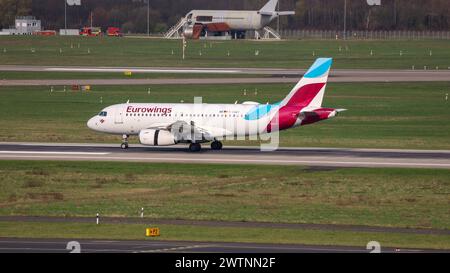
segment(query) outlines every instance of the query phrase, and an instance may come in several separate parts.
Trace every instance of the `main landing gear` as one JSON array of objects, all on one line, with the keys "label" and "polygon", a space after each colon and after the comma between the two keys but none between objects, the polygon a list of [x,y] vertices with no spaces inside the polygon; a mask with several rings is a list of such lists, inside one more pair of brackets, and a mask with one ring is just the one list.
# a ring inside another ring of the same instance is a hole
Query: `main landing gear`
[{"label": "main landing gear", "polygon": [[211,150],[221,150],[223,146],[221,142],[219,141],[213,141],[211,144]]},{"label": "main landing gear", "polygon": [[123,135],[122,140],[121,149],[128,149],[129,145],[128,147],[128,137],[130,136],[126,135]]},{"label": "main landing gear", "polygon": [[198,152],[201,150],[201,146],[200,143],[191,143],[189,147],[189,150],[192,152]]},{"label": "main landing gear", "polygon": [[[191,143],[189,147],[189,150],[192,152],[199,152],[201,150],[201,146],[200,143]],[[223,146],[221,142],[219,141],[214,141],[212,142],[211,143],[211,150],[221,150]]]}]

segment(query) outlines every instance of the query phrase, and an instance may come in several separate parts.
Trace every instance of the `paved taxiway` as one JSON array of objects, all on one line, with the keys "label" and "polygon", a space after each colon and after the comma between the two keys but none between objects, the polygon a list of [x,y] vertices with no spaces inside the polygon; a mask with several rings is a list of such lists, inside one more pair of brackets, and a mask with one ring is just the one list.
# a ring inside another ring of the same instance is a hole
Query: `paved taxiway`
[{"label": "paved taxiway", "polygon": [[323,167],[391,167],[414,168],[437,168],[450,169],[450,151],[392,150],[362,149],[316,148],[280,148],[274,151],[261,151],[259,147],[241,147],[237,146],[227,147],[220,151],[213,151],[209,149],[207,144],[203,145],[204,149],[200,152],[194,154],[189,152],[186,145],[180,145],[165,147],[148,147],[132,143],[128,150],[121,150],[118,144],[63,144],[41,143],[0,143],[0,160],[53,160],[98,161],[139,162],[197,163],[261,164],[278,165],[297,165]]},{"label": "paved taxiway", "polygon": [[[335,224],[317,224],[295,223],[281,223],[244,221],[223,221],[201,220],[164,219],[125,217],[102,217],[100,222],[111,224],[135,224],[158,225],[200,226],[209,227],[224,227],[247,228],[292,229],[311,230],[334,231],[366,232],[379,233],[391,233],[414,234],[441,235],[450,235],[450,229],[418,228],[386,227],[376,226],[351,225]],[[69,217],[47,216],[0,216],[0,222],[24,222],[35,223],[39,222],[52,223],[94,223],[94,217]]]},{"label": "paved taxiway", "polygon": [[[19,253],[23,252],[30,253],[67,253],[71,251],[67,249],[67,243],[71,241],[76,241],[80,243],[82,253],[183,253],[285,253],[340,253],[344,252],[353,253],[367,253],[370,251],[362,247],[328,246],[319,246],[288,244],[268,244],[246,243],[199,242],[169,241],[146,240],[138,241],[106,240],[85,240],[63,239],[34,239],[0,238],[0,252],[15,253]],[[405,253],[432,252],[446,252],[438,250],[412,249],[401,249],[385,248],[381,247],[381,252],[401,252]]]},{"label": "paved taxiway", "polygon": [[[62,72],[79,72],[89,73],[104,72],[121,72],[130,71],[136,73],[157,73],[180,74],[190,73],[191,74],[218,74],[241,75],[261,75],[266,77],[249,78],[216,78],[162,79],[69,79],[24,80],[22,79],[14,80],[0,79],[0,86],[27,86],[50,85],[70,85],[74,84],[85,85],[134,85],[201,84],[224,84],[243,83],[247,84],[254,83],[294,83],[298,81],[298,78],[306,72],[305,70],[287,69],[253,68],[169,68],[146,67],[148,68],[128,67],[117,68],[109,67],[58,67],[36,66],[0,66],[0,71]],[[333,69],[330,73],[329,82],[414,82],[447,81],[450,79],[450,70],[371,70],[363,69],[359,70]]]}]

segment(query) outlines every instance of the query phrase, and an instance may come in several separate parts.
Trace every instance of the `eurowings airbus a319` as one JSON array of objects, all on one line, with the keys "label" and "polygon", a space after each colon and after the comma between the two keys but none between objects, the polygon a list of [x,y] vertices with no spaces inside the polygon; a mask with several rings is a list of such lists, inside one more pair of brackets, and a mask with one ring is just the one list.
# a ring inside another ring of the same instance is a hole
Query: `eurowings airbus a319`
[{"label": "eurowings airbus a319", "polygon": [[96,131],[112,134],[122,135],[121,149],[127,149],[129,136],[138,135],[141,144],[152,146],[166,146],[181,143],[190,144],[189,150],[195,152],[201,150],[201,143],[211,142],[211,150],[222,150],[222,139],[234,138],[263,135],[313,123],[334,117],[344,109],[323,108],[322,103],[332,62],[332,58],[318,58],[290,92],[282,101],[272,104],[261,104],[254,102],[245,102],[241,104],[198,104],[176,103],[129,103],[113,105],[105,108],[86,123],[89,128]]}]

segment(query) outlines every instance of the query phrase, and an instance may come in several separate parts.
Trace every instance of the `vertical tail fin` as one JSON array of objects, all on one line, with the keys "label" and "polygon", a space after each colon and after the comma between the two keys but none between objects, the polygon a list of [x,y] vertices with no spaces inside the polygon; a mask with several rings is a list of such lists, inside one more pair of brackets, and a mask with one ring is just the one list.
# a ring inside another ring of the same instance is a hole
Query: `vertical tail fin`
[{"label": "vertical tail fin", "polygon": [[321,106],[325,90],[329,72],[332,64],[332,58],[318,58],[291,91],[286,98],[282,101],[280,106],[289,106],[302,107],[312,106],[319,107]]},{"label": "vertical tail fin", "polygon": [[278,5],[278,0],[269,0],[260,10],[260,12],[274,12],[276,9],[277,3]]}]

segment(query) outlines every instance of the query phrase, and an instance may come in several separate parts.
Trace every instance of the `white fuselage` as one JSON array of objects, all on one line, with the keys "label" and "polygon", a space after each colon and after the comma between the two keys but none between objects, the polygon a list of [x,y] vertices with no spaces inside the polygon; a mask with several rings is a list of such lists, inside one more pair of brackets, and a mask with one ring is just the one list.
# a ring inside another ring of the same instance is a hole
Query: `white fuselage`
[{"label": "white fuselage", "polygon": [[241,136],[257,135],[265,133],[268,124],[275,115],[277,111],[277,107],[271,106],[271,110],[259,114],[257,119],[254,113],[251,117],[247,115],[254,109],[260,107],[267,109],[265,105],[255,104],[186,104],[182,103],[176,104],[150,103],[128,103],[124,104],[113,105],[106,108],[98,115],[90,119],[87,123],[88,127],[96,131],[113,134],[132,135],[137,135],[143,130],[160,126],[164,127],[177,122],[185,122],[207,131],[209,137],[219,139],[229,136]]},{"label": "white fuselage", "polygon": [[192,10],[186,15],[187,25],[193,25],[197,23],[203,24],[220,23],[224,23],[228,25],[232,30],[259,30],[270,24],[271,21],[277,17],[276,15],[270,16],[262,16],[259,11],[248,11],[226,10]]}]

